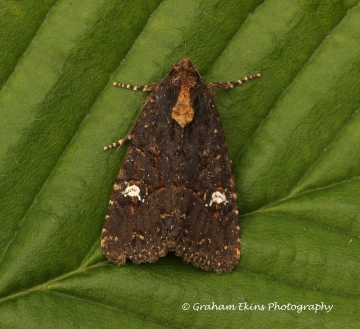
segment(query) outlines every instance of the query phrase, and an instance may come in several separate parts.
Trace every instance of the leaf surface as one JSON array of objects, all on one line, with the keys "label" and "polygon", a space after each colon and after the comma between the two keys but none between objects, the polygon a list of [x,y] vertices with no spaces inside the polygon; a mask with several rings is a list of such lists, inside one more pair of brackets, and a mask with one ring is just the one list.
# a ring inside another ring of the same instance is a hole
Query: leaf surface
[{"label": "leaf surface", "polygon": [[[0,213],[2,227],[0,231],[0,328],[74,327],[98,328],[229,327],[254,328],[356,328],[360,326],[359,306],[360,250],[360,115],[360,9],[357,1],[254,1],[145,1],[47,1],[2,1],[0,5],[0,76],[2,83],[0,93]],[[215,97],[220,113],[233,165],[239,199],[242,248],[241,260],[231,274],[218,275],[197,269],[171,254],[152,264],[135,265],[130,262],[119,268],[107,262],[100,249],[100,234],[113,184],[127,148],[103,152],[103,146],[124,137],[132,125],[147,94],[113,88],[113,80],[140,86],[159,81],[173,64],[188,56],[199,68],[206,81],[232,81],[260,71],[262,78],[231,90],[218,90]],[[311,308],[333,305],[330,311]],[[183,310],[184,302],[189,304],[190,310]]]}]

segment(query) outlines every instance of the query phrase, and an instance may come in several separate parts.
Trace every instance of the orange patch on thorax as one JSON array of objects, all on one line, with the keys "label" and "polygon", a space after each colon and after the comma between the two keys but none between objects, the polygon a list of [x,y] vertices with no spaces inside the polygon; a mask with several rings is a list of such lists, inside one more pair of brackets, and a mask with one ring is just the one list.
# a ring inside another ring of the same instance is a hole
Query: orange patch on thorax
[{"label": "orange patch on thorax", "polygon": [[195,112],[192,106],[191,107],[190,90],[192,84],[188,82],[189,83],[183,83],[180,90],[177,101],[174,107],[173,107],[171,116],[182,128],[193,120],[194,114]]}]

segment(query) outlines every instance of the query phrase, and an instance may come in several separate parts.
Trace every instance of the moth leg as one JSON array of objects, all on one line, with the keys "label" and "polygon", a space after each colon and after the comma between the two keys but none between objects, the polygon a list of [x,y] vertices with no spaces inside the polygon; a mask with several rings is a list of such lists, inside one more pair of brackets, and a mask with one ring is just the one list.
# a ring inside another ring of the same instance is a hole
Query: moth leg
[{"label": "moth leg", "polygon": [[105,145],[103,149],[106,151],[106,150],[111,149],[116,147],[120,147],[128,138],[129,134],[127,135],[126,136],[126,137],[106,146]]},{"label": "moth leg", "polygon": [[216,82],[210,83],[209,82],[208,87],[214,87],[226,89],[232,88],[235,86],[240,85],[248,81],[253,79],[258,78],[261,76],[260,73],[256,73],[258,74],[248,76],[236,81],[230,82]]},{"label": "moth leg", "polygon": [[[159,83],[155,83],[147,85],[141,86],[133,86],[131,85],[118,82],[114,82],[113,84],[114,86],[128,89],[136,91],[152,91],[159,87]],[[133,129],[134,125],[130,130],[128,134],[123,138],[104,147],[103,149],[106,150],[121,146],[126,140],[130,140],[131,138],[131,133]],[[137,121],[138,120],[134,121],[137,122]]]},{"label": "moth leg", "polygon": [[123,88],[130,89],[136,91],[152,91],[159,87],[159,83],[155,83],[147,85],[141,86],[135,86],[118,82],[114,82],[113,84],[114,86]]}]

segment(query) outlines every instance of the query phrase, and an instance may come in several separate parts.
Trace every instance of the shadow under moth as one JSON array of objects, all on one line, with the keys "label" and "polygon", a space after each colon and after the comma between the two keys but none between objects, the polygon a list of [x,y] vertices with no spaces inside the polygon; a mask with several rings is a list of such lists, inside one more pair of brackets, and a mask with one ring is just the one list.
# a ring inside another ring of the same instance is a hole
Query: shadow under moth
[{"label": "shadow under moth", "polygon": [[240,255],[240,244],[237,199],[230,161],[219,114],[213,99],[213,88],[231,88],[252,79],[260,77],[259,73],[234,82],[221,82],[205,84],[199,72],[190,59],[184,58],[170,70],[160,82],[143,86],[133,86],[115,82],[115,86],[134,90],[151,91],[134,126],[124,138],[105,147],[105,150],[120,146],[128,139],[130,144],[114,186],[102,232],[102,249],[107,258],[119,266],[125,264],[127,257],[135,263],[152,262],[172,251],[186,261],[205,270],[212,270],[217,273],[230,272],[238,262]]}]

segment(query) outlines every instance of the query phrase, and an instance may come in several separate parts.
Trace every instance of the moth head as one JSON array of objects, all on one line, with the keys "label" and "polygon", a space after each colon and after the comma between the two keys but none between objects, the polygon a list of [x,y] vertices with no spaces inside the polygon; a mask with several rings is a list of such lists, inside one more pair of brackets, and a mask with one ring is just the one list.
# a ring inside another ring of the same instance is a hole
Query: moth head
[{"label": "moth head", "polygon": [[172,76],[172,81],[175,82],[182,84],[184,82],[189,84],[192,86],[198,83],[202,82],[202,78],[198,70],[198,68],[193,65],[192,61],[188,58],[182,58],[178,64],[174,64],[173,68],[170,72],[170,76]]},{"label": "moth head", "polygon": [[177,64],[177,69],[188,70],[197,70],[197,68],[193,65],[192,61],[188,58],[184,58],[180,60],[179,64]]}]

